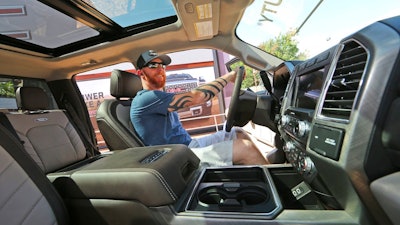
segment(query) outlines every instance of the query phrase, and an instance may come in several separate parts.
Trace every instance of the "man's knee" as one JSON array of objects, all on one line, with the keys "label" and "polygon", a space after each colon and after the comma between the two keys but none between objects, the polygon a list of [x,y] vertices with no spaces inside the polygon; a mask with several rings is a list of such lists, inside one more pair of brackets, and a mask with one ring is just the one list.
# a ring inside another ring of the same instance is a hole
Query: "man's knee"
[{"label": "man's knee", "polygon": [[237,139],[240,139],[251,140],[251,139],[247,133],[246,131],[245,131],[241,128],[236,128],[235,130]]},{"label": "man's knee", "polygon": [[255,146],[253,142],[251,140],[243,138],[239,138],[234,141],[234,148],[237,147],[241,149],[241,150],[245,150],[251,148],[253,148]]},{"label": "man's knee", "polygon": [[238,139],[234,141],[233,152],[233,163],[236,164],[268,164],[268,162],[265,157],[261,154],[256,145],[251,140],[243,139]]},{"label": "man's knee", "polygon": [[238,156],[238,159],[244,159],[252,156],[253,154],[253,152],[258,151],[258,150],[255,145],[251,140],[245,139],[236,139],[233,144],[233,151],[234,155]]}]

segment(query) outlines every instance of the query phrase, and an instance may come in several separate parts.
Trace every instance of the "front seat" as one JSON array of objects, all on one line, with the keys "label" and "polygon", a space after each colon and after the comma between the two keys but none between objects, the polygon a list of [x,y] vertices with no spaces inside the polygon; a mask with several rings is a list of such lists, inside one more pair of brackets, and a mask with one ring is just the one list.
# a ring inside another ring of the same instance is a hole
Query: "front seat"
[{"label": "front seat", "polygon": [[22,224],[52,224],[65,225],[70,224],[70,218],[67,211],[66,206],[56,190],[41,170],[25,151],[19,140],[18,140],[4,127],[0,124],[0,206],[0,219],[3,224],[11,224],[15,225]]},{"label": "front seat", "polygon": [[110,79],[110,93],[115,99],[105,99],[100,105],[97,111],[96,116],[98,127],[103,138],[109,149],[110,150],[119,150],[134,147],[140,147],[145,146],[133,127],[130,118],[130,109],[132,100],[136,95],[137,92],[143,89],[140,77],[138,75],[128,72],[120,70],[113,70]]}]

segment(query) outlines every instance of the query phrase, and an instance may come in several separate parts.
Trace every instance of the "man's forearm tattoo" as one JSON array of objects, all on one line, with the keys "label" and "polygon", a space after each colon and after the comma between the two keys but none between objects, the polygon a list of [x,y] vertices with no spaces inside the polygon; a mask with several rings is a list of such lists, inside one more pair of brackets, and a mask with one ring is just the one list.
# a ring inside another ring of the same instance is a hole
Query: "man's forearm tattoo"
[{"label": "man's forearm tattoo", "polygon": [[[197,88],[196,90],[202,92],[205,96],[206,101],[211,100],[216,94],[220,92],[227,83],[227,82],[225,79],[221,78],[217,78],[215,81],[205,84]],[[222,83],[225,82],[225,84]]]},{"label": "man's forearm tattoo", "polygon": [[[213,91],[206,89],[200,88],[200,87],[195,90],[202,92],[205,96],[206,101],[207,101],[211,99],[215,96],[215,93]],[[217,89],[218,89],[215,85],[214,87]]]},{"label": "man's forearm tattoo", "polygon": [[225,85],[221,84],[223,87],[227,85],[228,83],[229,82],[225,80],[225,79],[221,77],[215,80],[218,82],[219,82],[218,79],[219,79],[223,80],[225,84],[223,84]]},{"label": "man's forearm tattoo", "polygon": [[[195,90],[203,93],[205,97],[205,101],[209,101],[210,100],[225,87],[228,83],[224,78],[218,78],[212,82],[202,85],[195,89]],[[184,95],[179,98],[175,99],[176,95],[174,98],[171,105],[168,107],[171,109],[175,111],[176,111],[182,108],[185,108],[187,103],[189,103],[192,101],[192,97],[188,95]]]},{"label": "man's forearm tattoo", "polygon": [[169,108],[173,109],[175,111],[185,107],[185,104],[189,102],[191,102],[191,98],[193,97],[185,95],[175,100],[175,96],[172,102],[174,104],[169,105]]}]

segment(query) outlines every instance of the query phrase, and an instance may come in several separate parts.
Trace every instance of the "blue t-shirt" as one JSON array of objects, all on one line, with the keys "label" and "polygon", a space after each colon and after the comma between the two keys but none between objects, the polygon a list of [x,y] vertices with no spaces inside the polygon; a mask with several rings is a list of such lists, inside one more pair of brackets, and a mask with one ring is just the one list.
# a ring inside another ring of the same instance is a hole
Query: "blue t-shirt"
[{"label": "blue t-shirt", "polygon": [[146,146],[169,144],[183,144],[188,145],[191,141],[191,137],[183,127],[179,119],[177,112],[169,112],[168,107],[172,100],[174,95],[173,93],[168,93],[161,91],[147,90],[143,90],[138,92],[132,102],[130,113],[131,120],[136,131],[143,141]]}]

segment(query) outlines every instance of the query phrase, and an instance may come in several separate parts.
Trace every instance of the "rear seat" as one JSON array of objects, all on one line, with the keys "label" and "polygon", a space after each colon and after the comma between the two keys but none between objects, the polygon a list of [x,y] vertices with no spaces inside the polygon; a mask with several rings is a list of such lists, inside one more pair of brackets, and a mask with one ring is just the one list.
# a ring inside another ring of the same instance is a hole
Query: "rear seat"
[{"label": "rear seat", "polygon": [[85,159],[87,155],[85,146],[77,131],[63,110],[47,110],[48,104],[48,98],[43,89],[36,87],[19,87],[16,92],[17,105],[23,111],[17,112],[12,112],[5,114],[17,133],[27,152],[45,173],[49,173],[54,172]]}]

